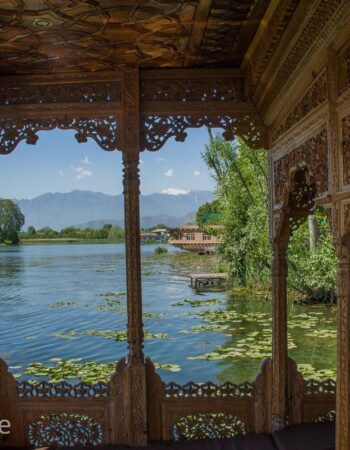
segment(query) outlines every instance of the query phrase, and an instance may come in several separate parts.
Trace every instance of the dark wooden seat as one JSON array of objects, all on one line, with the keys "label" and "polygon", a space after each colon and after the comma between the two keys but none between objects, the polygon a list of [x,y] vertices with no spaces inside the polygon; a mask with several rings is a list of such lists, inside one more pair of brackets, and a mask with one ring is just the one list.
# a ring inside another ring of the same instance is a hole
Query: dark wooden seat
[{"label": "dark wooden seat", "polygon": [[286,429],[276,432],[272,435],[278,449],[281,450],[331,450],[335,449],[335,422],[324,422],[322,423],[309,423],[292,426]]},{"label": "dark wooden seat", "polygon": [[[322,423],[312,423],[296,425],[272,434],[263,434],[240,436],[230,439],[217,439],[192,441],[166,442],[154,442],[148,444],[147,450],[166,450],[170,449],[179,450],[335,450],[335,422],[324,422]],[[137,449],[124,446],[105,445],[101,446],[93,447],[94,450],[137,450]],[[74,450],[86,450],[86,447],[82,448],[74,447]],[[65,449],[59,447],[63,450],[73,450],[72,447]],[[28,450],[33,448],[27,447],[26,449],[22,448],[21,450]],[[9,450],[16,450],[13,447]]]}]

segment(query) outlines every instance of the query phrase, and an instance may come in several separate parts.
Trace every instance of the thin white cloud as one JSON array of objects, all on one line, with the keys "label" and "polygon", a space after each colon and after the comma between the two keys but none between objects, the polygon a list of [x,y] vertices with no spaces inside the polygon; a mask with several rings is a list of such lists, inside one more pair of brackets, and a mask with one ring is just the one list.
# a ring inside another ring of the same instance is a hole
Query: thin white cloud
[{"label": "thin white cloud", "polygon": [[64,172],[61,170],[58,171],[59,176],[63,177],[64,176]]},{"label": "thin white cloud", "polygon": [[200,176],[200,171],[199,170],[195,170],[193,173],[194,176],[196,177]]},{"label": "thin white cloud", "polygon": [[84,169],[81,167],[79,167],[71,166],[71,168],[76,174],[76,180],[79,180],[85,177],[88,177],[93,175],[92,171]]},{"label": "thin white cloud", "polygon": [[169,169],[164,173],[165,177],[173,177],[174,175],[174,173],[173,169]]},{"label": "thin white cloud", "polygon": [[156,162],[165,162],[168,160],[166,158],[162,157],[157,157],[155,158]]},{"label": "thin white cloud", "polygon": [[81,160],[81,163],[88,165],[92,165],[94,163],[90,160],[89,160],[88,156],[85,156],[83,160]]},{"label": "thin white cloud", "polygon": [[144,164],[144,160],[142,159],[140,159],[140,166],[143,166]]},{"label": "thin white cloud", "polygon": [[185,195],[189,193],[191,191],[185,189],[177,188],[169,187],[171,188],[164,189],[160,192],[163,194],[174,195],[174,196],[181,195]]}]

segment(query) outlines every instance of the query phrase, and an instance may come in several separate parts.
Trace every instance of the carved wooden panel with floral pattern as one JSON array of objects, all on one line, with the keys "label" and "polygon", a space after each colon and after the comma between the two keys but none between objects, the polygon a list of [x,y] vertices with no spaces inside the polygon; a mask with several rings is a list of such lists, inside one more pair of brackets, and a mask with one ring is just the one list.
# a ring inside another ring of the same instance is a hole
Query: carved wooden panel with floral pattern
[{"label": "carved wooden panel with floral pattern", "polygon": [[317,194],[320,195],[328,191],[328,148],[327,129],[317,135],[311,138],[274,162],[273,174],[274,184],[274,204],[278,206],[282,204],[290,187],[290,170],[304,164],[307,169],[307,175],[312,177],[317,189]]},{"label": "carved wooden panel with floral pattern", "polygon": [[284,119],[273,132],[272,135],[274,141],[283,135],[295,125],[299,123],[303,119],[313,110],[327,101],[328,97],[327,73],[325,69],[312,83],[300,100],[285,117]]},{"label": "carved wooden panel with floral pattern", "polygon": [[339,94],[345,91],[350,85],[350,45],[346,45],[344,49],[342,49],[338,56],[338,84]]},{"label": "carved wooden panel with floral pattern", "polygon": [[343,177],[343,185],[350,185],[350,115],[342,118],[342,155]]}]

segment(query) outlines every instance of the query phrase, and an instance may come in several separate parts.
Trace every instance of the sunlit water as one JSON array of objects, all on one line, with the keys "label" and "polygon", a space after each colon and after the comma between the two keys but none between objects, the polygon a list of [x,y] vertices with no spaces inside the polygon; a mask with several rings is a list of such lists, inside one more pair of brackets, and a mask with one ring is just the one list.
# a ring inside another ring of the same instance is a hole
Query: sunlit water
[{"label": "sunlit water", "polygon": [[[50,363],[51,358],[92,360],[98,362],[116,361],[127,354],[127,343],[98,336],[82,335],[69,339],[61,337],[67,332],[76,331],[107,330],[126,331],[126,296],[108,297],[105,293],[126,292],[124,244],[103,245],[43,245],[0,248],[0,357],[4,358],[20,379],[33,379],[22,371],[32,362]],[[146,245],[142,247],[143,271],[143,303],[145,312],[161,314],[161,316],[144,318],[145,329],[152,334],[167,333],[166,339],[145,340],[145,354],[160,364],[179,365],[181,370],[174,372],[159,370],[163,380],[183,383],[190,380],[198,382],[211,381],[215,382],[252,380],[258,371],[262,357],[271,353],[271,305],[270,301],[241,298],[222,292],[195,294],[188,285],[186,273],[197,271],[198,267],[181,267],[173,261],[176,249],[168,247],[169,253],[162,258],[154,258],[154,245]],[[297,359],[306,375],[328,376],[336,363],[335,309],[323,306],[291,306],[289,313],[290,356]],[[199,306],[188,303],[174,305],[184,299],[203,300],[216,299],[215,304]],[[227,317],[210,316],[210,311],[229,311]],[[190,359],[199,356],[203,359]]]}]

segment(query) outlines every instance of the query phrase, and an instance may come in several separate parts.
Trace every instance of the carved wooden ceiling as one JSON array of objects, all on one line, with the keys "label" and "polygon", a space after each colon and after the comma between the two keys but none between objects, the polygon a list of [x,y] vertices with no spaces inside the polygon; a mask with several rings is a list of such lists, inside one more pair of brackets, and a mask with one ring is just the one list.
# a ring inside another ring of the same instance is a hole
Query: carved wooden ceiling
[{"label": "carved wooden ceiling", "polygon": [[181,67],[239,67],[266,10],[269,0],[116,0],[0,0],[0,75],[100,71],[112,70],[127,65],[137,65],[142,68]]}]

